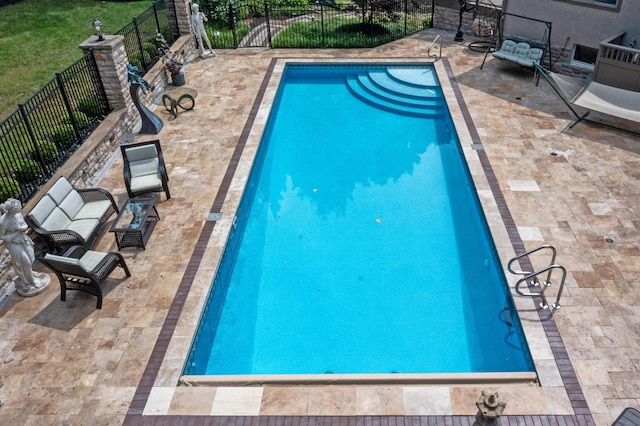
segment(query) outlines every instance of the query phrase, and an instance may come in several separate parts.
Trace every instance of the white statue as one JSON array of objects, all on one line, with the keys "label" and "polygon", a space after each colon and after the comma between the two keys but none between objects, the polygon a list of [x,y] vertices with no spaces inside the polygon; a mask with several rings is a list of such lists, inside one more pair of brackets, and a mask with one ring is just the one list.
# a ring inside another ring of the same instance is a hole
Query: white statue
[{"label": "white statue", "polygon": [[[201,58],[206,58],[211,56],[215,56],[215,52],[213,52],[211,44],[207,34],[204,27],[204,22],[208,21],[206,15],[199,10],[199,5],[194,3],[191,7],[192,12],[191,19],[192,27],[197,39]],[[209,50],[209,54],[205,52],[203,41],[205,42]]]},{"label": "white statue", "polygon": [[14,270],[17,276],[14,282],[17,293],[24,297],[33,296],[42,292],[50,285],[51,279],[46,273],[34,272],[32,267],[35,257],[32,240],[27,236],[26,232],[28,227],[21,213],[21,204],[19,200],[11,198],[4,203],[0,205],[0,209],[5,213],[2,217],[0,223],[0,239],[3,240],[5,248],[9,251],[12,261]]}]

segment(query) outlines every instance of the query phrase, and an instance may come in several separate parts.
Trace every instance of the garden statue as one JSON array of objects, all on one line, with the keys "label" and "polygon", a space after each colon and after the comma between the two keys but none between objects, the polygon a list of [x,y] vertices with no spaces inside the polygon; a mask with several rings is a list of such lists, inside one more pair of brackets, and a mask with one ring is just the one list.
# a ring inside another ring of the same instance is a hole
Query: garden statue
[{"label": "garden statue", "polygon": [[138,67],[128,63],[127,66],[128,77],[128,81],[133,85],[141,87],[144,93],[146,93],[146,89],[150,89],[150,86],[146,80],[140,75]]},{"label": "garden statue", "polygon": [[131,64],[127,64],[128,80],[130,83],[130,93],[135,104],[140,114],[142,121],[142,125],[139,134],[158,134],[163,127],[163,123],[161,119],[147,108],[139,99],[139,87],[145,94],[147,89],[151,89],[151,88],[147,81],[140,75],[137,67]]},{"label": "garden statue", "polygon": [[37,295],[45,290],[51,284],[51,279],[46,273],[36,272],[32,271],[32,265],[35,260],[35,256],[32,239],[28,237],[26,233],[28,227],[21,213],[21,203],[18,199],[9,198],[5,203],[0,205],[0,209],[3,213],[0,223],[0,239],[3,240],[5,248],[9,251],[11,258],[14,270],[17,276],[14,282],[18,294],[25,297]]},{"label": "garden statue", "polygon": [[[201,58],[205,58],[215,56],[215,52],[213,52],[211,44],[207,34],[204,27],[204,22],[208,21],[206,15],[199,10],[199,5],[194,3],[191,7],[192,12],[191,19],[192,27],[197,39]],[[209,53],[205,53],[203,39],[209,49]]]}]

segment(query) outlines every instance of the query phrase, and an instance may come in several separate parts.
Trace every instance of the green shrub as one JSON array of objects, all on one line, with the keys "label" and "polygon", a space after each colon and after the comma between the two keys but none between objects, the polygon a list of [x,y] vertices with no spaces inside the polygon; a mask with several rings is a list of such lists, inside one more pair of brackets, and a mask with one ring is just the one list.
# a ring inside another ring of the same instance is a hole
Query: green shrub
[{"label": "green shrub", "polygon": [[42,171],[39,163],[33,160],[25,159],[14,162],[12,166],[15,177],[18,181],[22,183],[26,183],[34,181],[38,179],[41,175]]},{"label": "green shrub", "polygon": [[157,56],[158,56],[158,49],[154,42],[144,42],[142,46],[144,51],[149,54],[150,57],[153,58]]},{"label": "green shrub", "polygon": [[80,101],[77,106],[78,110],[83,113],[88,117],[98,117],[103,118],[103,111],[102,107],[97,99],[93,98],[85,98]]},{"label": "green shrub", "polygon": [[60,124],[52,129],[51,136],[52,141],[58,146],[63,147],[67,147],[71,146],[75,142],[76,136],[75,131],[72,125],[68,124]]},{"label": "green shrub", "polygon": [[20,185],[15,179],[6,177],[2,177],[0,180],[0,202],[3,202],[10,198],[19,199],[20,195]]},{"label": "green shrub", "polygon": [[[59,153],[56,144],[52,142],[45,140],[37,140],[37,146],[44,161],[48,163],[55,161],[58,157]],[[38,160],[38,155],[36,149],[32,148],[29,153],[30,158],[34,160]]]},{"label": "green shrub", "polygon": [[163,28],[160,32],[164,38],[168,43],[172,43],[175,39],[175,37],[171,29],[169,28]]},{"label": "green shrub", "polygon": [[[84,129],[90,126],[91,122],[91,121],[87,116],[86,114],[80,111],[74,111],[73,113],[74,119],[75,117],[76,122],[80,129]],[[71,125],[73,124],[71,118],[72,117],[67,116],[62,122],[63,124],[67,124]]]},{"label": "green shrub", "polygon": [[144,58],[145,64],[149,64],[151,58],[148,52],[143,50],[142,52],[138,50],[130,55],[129,59],[129,63],[132,65],[137,67],[140,72],[144,71],[144,67],[142,63],[142,55],[144,55]]}]

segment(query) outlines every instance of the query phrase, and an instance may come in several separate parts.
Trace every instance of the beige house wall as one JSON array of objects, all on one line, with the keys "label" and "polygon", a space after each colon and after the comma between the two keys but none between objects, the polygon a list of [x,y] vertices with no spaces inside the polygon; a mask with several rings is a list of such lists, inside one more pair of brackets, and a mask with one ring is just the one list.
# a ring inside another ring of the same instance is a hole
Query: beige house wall
[{"label": "beige house wall", "polygon": [[[570,51],[575,44],[586,46],[597,50],[600,42],[622,32],[627,32],[624,42],[627,44],[633,41],[640,42],[640,1],[634,0],[621,0],[620,9],[597,7],[576,1],[562,0],[537,0],[533,2],[529,0],[505,0],[504,10],[508,13],[522,15],[540,20],[552,22],[551,46],[562,47],[566,44],[566,49]],[[544,34],[545,25],[540,23],[533,23],[523,19],[506,16],[504,21],[506,34],[517,34],[540,40]]]}]

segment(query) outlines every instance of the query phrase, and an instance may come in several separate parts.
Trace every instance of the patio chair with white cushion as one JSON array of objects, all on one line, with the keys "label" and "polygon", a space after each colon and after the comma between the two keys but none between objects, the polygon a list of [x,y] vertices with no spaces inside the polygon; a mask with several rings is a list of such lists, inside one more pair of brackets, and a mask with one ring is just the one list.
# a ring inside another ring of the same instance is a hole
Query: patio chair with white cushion
[{"label": "patio chair with white cushion", "polygon": [[121,150],[124,162],[124,169],[123,171],[125,184],[129,198],[149,193],[164,191],[167,199],[170,199],[170,194],[168,186],[168,176],[159,140],[154,140],[133,144],[121,145]]},{"label": "patio chair with white cushion", "polygon": [[92,294],[97,296],[97,309],[101,309],[103,296],[101,286],[112,272],[118,267],[123,268],[127,278],[131,275],[122,255],[113,251],[107,253],[88,250],[81,245],[71,246],[63,255],[56,255],[48,253],[43,257],[38,257],[38,260],[53,271],[60,281],[61,293],[60,300],[66,301],[66,290],[77,290]]}]

